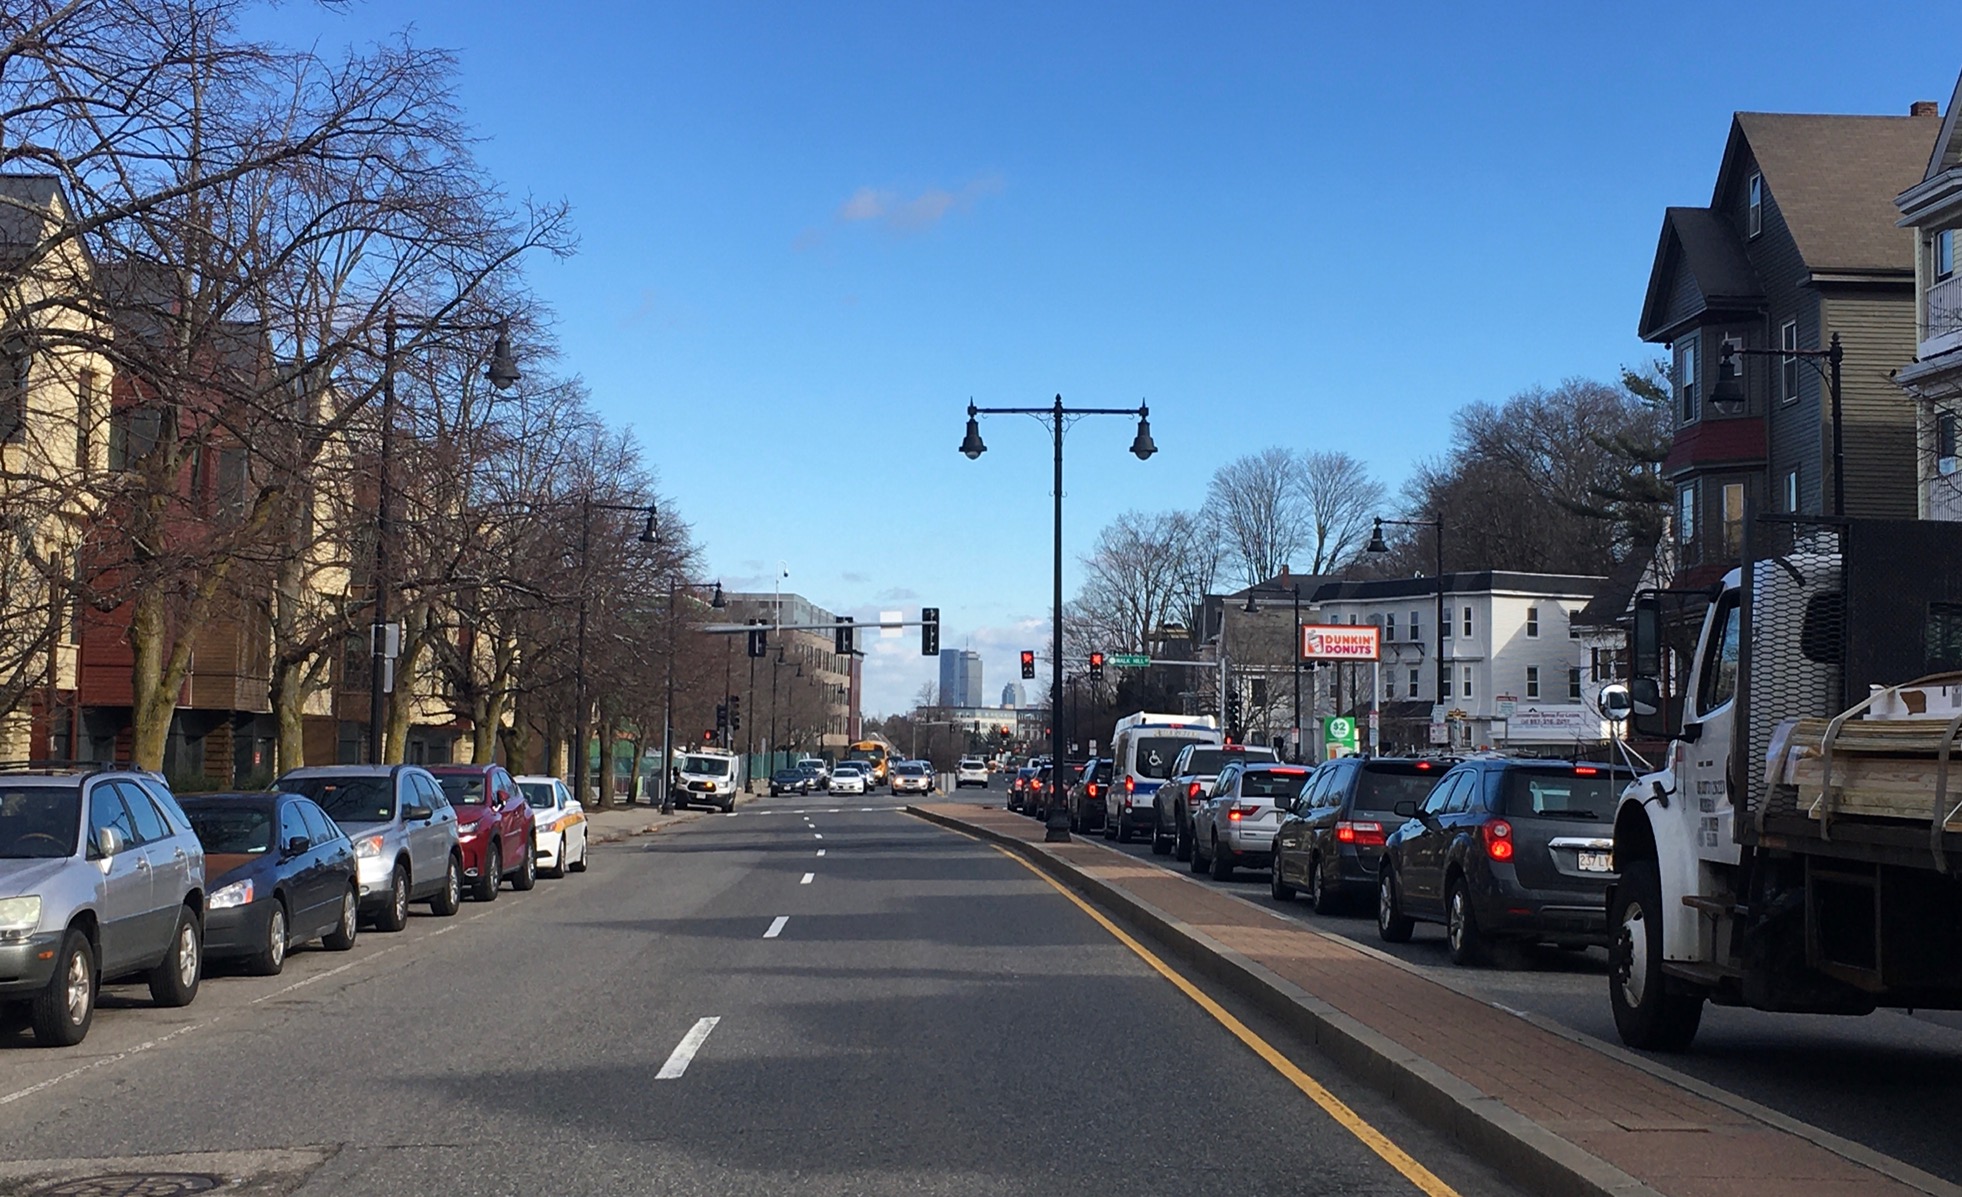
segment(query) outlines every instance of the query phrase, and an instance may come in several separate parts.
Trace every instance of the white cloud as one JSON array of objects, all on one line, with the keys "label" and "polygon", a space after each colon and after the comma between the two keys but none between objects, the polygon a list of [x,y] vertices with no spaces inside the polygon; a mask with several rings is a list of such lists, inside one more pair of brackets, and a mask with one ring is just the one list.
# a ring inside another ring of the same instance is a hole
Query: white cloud
[{"label": "white cloud", "polygon": [[1000,176],[992,173],[976,177],[954,190],[929,186],[915,195],[907,196],[895,190],[861,186],[842,202],[834,212],[829,228],[809,228],[800,233],[793,246],[800,251],[814,248],[823,242],[829,231],[852,225],[873,224],[894,235],[907,235],[923,232],[934,227],[951,214],[970,209],[983,198],[1001,191],[1005,184]]}]

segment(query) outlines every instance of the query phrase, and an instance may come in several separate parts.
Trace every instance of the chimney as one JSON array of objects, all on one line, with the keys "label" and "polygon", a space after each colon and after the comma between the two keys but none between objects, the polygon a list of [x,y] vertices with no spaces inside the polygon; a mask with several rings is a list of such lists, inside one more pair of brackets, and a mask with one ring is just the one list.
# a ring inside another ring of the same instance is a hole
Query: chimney
[{"label": "chimney", "polygon": [[1280,568],[1280,573],[1279,580],[1282,585],[1288,584],[1290,576],[1290,565],[1284,562]]},{"label": "chimney", "polygon": [[1939,116],[1939,105],[1937,101],[1927,100],[1919,100],[1911,103],[1909,115],[1913,117],[1934,117]]}]

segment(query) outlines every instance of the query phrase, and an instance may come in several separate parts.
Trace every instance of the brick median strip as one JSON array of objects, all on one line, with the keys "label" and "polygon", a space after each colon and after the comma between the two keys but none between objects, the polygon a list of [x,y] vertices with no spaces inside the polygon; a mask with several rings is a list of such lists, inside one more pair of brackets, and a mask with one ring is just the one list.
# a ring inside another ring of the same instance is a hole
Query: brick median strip
[{"label": "brick median strip", "polygon": [[[1287,921],[1233,896],[1093,843],[1042,844],[1042,826],[998,809],[940,804],[906,808],[923,819],[998,842],[1147,930],[1195,971],[1234,990],[1305,1037],[1343,1068],[1514,1181],[1543,1195],[1782,1197],[1936,1194],[1952,1197],[1961,1189],[1910,1167],[1780,1116],[1773,1122],[1711,1097],[1456,990],[1339,938]],[[1807,1136],[1840,1144],[1837,1152]]]}]

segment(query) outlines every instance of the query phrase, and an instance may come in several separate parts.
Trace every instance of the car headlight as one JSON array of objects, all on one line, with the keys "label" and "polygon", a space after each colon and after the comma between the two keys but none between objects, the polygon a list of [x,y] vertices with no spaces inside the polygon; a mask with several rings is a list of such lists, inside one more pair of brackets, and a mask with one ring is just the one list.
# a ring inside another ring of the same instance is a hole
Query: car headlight
[{"label": "car headlight", "polygon": [[228,909],[250,904],[254,899],[254,883],[250,878],[221,887],[210,894],[208,901],[209,908],[215,910]]},{"label": "car headlight", "polygon": [[0,899],[0,935],[24,935],[38,928],[42,909],[42,899],[39,894],[5,899]]},{"label": "car headlight", "polygon": [[458,839],[466,841],[477,836],[480,832],[479,824],[458,822],[457,827]]},{"label": "car headlight", "polygon": [[377,859],[383,854],[384,837],[380,835],[361,837],[355,841],[355,852],[357,859]]}]

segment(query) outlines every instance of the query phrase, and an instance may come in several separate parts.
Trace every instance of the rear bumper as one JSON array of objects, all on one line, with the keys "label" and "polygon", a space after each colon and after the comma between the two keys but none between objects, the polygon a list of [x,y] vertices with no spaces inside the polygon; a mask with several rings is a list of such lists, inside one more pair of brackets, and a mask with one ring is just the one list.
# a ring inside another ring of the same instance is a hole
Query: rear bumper
[{"label": "rear bumper", "polygon": [[1563,944],[1600,946],[1608,944],[1607,899],[1607,878],[1598,889],[1535,890],[1519,885],[1515,879],[1492,874],[1474,889],[1475,913],[1482,931],[1498,936],[1540,939]]}]

